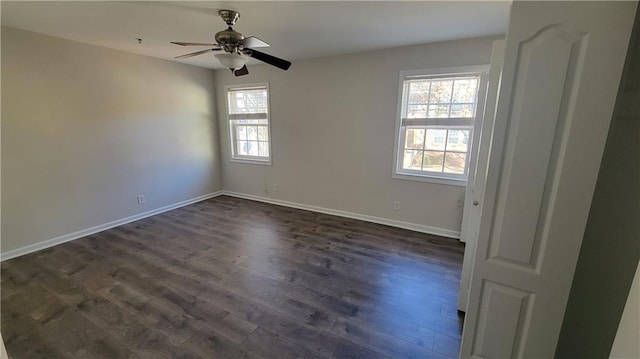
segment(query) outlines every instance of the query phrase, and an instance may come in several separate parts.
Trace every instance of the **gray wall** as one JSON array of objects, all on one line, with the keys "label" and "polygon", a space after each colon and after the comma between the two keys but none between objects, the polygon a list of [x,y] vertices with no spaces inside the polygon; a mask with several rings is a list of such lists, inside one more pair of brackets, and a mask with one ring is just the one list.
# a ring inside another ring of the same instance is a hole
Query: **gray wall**
[{"label": "gray wall", "polygon": [[[2,59],[2,141],[2,253],[12,250],[210,193],[221,189],[218,138],[215,119],[213,71],[121,52],[10,28],[3,27],[1,33]],[[135,198],[139,193],[146,196],[146,204],[138,205]]]},{"label": "gray wall", "polygon": [[[250,76],[236,78],[227,70],[216,70],[218,116],[221,140],[224,189],[231,191],[411,223],[459,233],[463,209],[456,205],[464,196],[464,187],[393,179],[394,131],[397,107],[399,76],[400,70],[409,70],[484,64],[489,64],[493,38],[478,38],[299,61],[295,61],[287,72],[266,65],[250,66]],[[273,166],[234,163],[229,161],[229,141],[224,86],[247,82],[270,82]],[[269,187],[278,183],[278,191],[265,193],[265,186]],[[400,201],[400,211],[393,211],[393,201]]]},{"label": "gray wall", "polygon": [[618,326],[640,257],[640,39],[638,32],[638,15],[636,21],[622,85],[611,125],[575,274],[556,353],[556,358],[608,358]]}]

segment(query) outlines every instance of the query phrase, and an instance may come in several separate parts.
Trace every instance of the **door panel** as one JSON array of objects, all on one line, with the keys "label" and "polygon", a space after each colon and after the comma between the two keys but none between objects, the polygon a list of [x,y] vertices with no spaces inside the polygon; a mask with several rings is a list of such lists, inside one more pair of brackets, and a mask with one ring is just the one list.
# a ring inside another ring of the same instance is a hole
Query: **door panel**
[{"label": "door panel", "polygon": [[514,352],[518,352],[522,343],[524,327],[528,321],[528,311],[532,298],[531,293],[486,280],[482,287],[480,307],[480,317],[478,323],[479,332],[475,342],[476,353],[483,357],[490,358],[510,358]]},{"label": "door panel", "polygon": [[553,166],[565,158],[561,149],[566,147],[567,138],[562,136],[571,116],[575,111],[575,90],[582,75],[584,58],[584,35],[567,28],[553,25],[545,28],[521,43],[516,65],[517,69],[505,154],[505,164],[500,174],[500,182],[494,223],[491,237],[489,259],[498,263],[509,263],[527,269],[540,269],[541,247],[547,236],[548,223],[545,214],[552,214],[553,202],[549,202],[560,173]]},{"label": "door panel", "polygon": [[553,358],[572,280],[616,96],[636,7],[636,2],[533,2],[515,1],[512,6],[505,50],[504,64],[486,180],[486,188],[476,248],[467,315],[464,329],[461,356],[483,358]]}]

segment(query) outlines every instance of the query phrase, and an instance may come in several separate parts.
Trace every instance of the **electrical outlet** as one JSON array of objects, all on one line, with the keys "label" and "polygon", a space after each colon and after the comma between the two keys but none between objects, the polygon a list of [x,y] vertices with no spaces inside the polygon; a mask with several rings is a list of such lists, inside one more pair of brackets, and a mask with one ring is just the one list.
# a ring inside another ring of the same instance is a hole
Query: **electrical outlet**
[{"label": "electrical outlet", "polygon": [[141,205],[145,203],[145,200],[144,195],[138,195],[137,197],[137,201],[138,205]]},{"label": "electrical outlet", "polygon": [[461,199],[457,201],[457,208],[461,208],[463,205],[464,201]]},{"label": "electrical outlet", "polygon": [[394,203],[393,201],[393,209],[397,211],[398,210],[400,210],[400,203],[399,201],[395,201]]},{"label": "electrical outlet", "polygon": [[272,184],[272,191],[274,192],[278,192],[278,184]]}]

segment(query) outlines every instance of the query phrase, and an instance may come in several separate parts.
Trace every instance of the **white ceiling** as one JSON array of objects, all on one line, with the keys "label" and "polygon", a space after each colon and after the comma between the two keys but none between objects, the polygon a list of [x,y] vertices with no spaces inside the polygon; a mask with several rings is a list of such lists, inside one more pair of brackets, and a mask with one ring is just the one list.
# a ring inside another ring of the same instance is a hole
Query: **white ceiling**
[{"label": "white ceiling", "polygon": [[[246,36],[256,36],[271,44],[264,52],[293,61],[300,59],[357,52],[431,42],[502,34],[506,33],[509,1],[282,1],[140,2],[59,2],[1,1],[1,23],[8,26],[115,49],[210,68],[222,68],[210,53],[185,60],[174,60],[175,56],[203,49],[198,47],[182,47],[170,44],[169,41],[212,42],[214,34],[227,27],[217,15],[218,9],[232,9],[240,12],[240,19],[234,28]],[[137,44],[136,38],[143,38],[143,44]]]}]

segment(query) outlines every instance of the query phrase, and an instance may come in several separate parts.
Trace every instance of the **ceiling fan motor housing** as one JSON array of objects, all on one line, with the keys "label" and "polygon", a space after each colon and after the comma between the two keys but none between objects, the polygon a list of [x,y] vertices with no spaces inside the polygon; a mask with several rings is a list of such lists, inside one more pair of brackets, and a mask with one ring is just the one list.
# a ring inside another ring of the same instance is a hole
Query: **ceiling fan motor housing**
[{"label": "ceiling fan motor housing", "polygon": [[215,38],[217,44],[223,48],[227,52],[236,52],[237,49],[243,45],[241,41],[245,38],[243,35],[229,27],[228,29],[216,33]]},{"label": "ceiling fan motor housing", "polygon": [[240,16],[238,12],[231,10],[221,10],[217,13],[228,26],[228,29],[216,33],[215,37],[216,43],[228,53],[239,53],[243,48],[242,40],[244,40],[244,36],[238,32],[232,29],[232,27],[238,20]]}]

